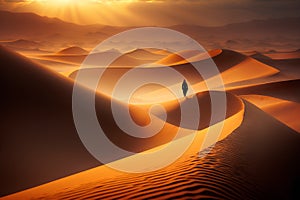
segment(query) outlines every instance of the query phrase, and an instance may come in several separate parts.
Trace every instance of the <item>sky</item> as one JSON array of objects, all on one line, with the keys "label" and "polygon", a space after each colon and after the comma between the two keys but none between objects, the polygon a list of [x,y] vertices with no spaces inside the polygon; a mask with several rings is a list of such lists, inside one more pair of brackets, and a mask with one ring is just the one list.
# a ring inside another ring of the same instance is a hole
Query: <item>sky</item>
[{"label": "sky", "polygon": [[291,17],[300,17],[300,0],[151,0],[60,0],[0,0],[0,9],[16,12],[32,12],[42,16],[55,17],[59,18],[63,20],[79,24],[102,24],[116,26],[169,26],[179,24],[184,24],[208,26],[217,26],[257,19],[282,18]]}]

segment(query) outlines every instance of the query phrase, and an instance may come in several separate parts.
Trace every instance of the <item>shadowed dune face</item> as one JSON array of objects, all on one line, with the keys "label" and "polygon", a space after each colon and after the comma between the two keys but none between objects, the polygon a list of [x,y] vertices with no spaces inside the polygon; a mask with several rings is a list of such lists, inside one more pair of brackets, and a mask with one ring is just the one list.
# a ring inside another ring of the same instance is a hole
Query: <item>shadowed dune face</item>
[{"label": "shadowed dune face", "polygon": [[1,101],[1,158],[6,159],[5,164],[0,164],[2,181],[1,188],[1,195],[7,194],[35,186],[68,175],[97,166],[101,164],[91,156],[83,146],[76,132],[72,117],[72,83],[60,76],[40,66],[34,64],[29,60],[17,54],[8,51],[2,47],[0,48],[1,70],[1,77],[0,81],[3,86],[5,96]]}]

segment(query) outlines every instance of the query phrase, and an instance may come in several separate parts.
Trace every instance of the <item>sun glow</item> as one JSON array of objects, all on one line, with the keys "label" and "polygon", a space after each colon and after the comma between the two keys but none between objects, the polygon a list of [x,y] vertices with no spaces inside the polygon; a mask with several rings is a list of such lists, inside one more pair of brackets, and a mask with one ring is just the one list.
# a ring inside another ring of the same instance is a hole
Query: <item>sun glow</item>
[{"label": "sun glow", "polygon": [[[75,23],[84,24],[88,24],[95,23],[94,20],[97,19],[101,19],[101,15],[110,16],[106,11],[110,9],[107,9],[107,7],[110,6],[107,2],[115,2],[113,1],[109,1],[87,0],[33,0],[31,1],[27,1],[23,3],[33,8],[35,13],[42,15],[50,17],[56,17],[68,21]],[[101,8],[101,12],[99,12],[99,8]]]},{"label": "sun glow", "polygon": [[13,3],[9,4],[11,6],[9,10],[16,11],[33,12],[39,15],[50,17],[54,17],[70,22],[80,24],[93,24],[116,25],[122,26],[125,24],[137,24],[149,21],[147,20],[149,19],[137,18],[136,13],[131,10],[133,4],[141,2],[148,2],[146,3],[155,2],[159,2],[161,1],[139,0],[22,0],[17,3]]},{"label": "sun glow", "polygon": [[62,4],[66,4],[83,3],[102,3],[100,4],[107,3],[125,3],[136,2],[136,0],[32,0],[27,2],[33,2],[48,3],[60,5]]},{"label": "sun glow", "polygon": [[85,4],[93,1],[90,1],[86,0],[88,1],[76,0],[35,0],[37,1],[32,1],[35,2],[42,3],[52,5],[58,5],[56,6],[67,5],[76,4],[80,3],[80,4],[84,3]]},{"label": "sun glow", "polygon": [[75,0],[52,0],[51,2],[55,3],[56,4],[64,4],[77,3],[77,1]]}]

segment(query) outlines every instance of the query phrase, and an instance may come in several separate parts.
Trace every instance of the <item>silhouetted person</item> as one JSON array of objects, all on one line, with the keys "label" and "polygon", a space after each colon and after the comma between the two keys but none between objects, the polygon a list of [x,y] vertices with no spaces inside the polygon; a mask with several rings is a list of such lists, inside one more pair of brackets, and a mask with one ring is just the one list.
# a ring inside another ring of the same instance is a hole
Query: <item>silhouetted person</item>
[{"label": "silhouetted person", "polygon": [[186,96],[188,89],[188,85],[185,79],[182,84],[182,90],[185,97],[186,97]]}]

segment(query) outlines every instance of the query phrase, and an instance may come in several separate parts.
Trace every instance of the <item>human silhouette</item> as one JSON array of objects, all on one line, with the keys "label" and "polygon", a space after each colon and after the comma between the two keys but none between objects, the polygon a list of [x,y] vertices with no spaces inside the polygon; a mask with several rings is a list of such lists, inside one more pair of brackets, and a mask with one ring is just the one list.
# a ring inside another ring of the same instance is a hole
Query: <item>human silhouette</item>
[{"label": "human silhouette", "polygon": [[182,89],[184,96],[185,98],[188,90],[188,85],[185,79],[184,78],[182,85]]}]

